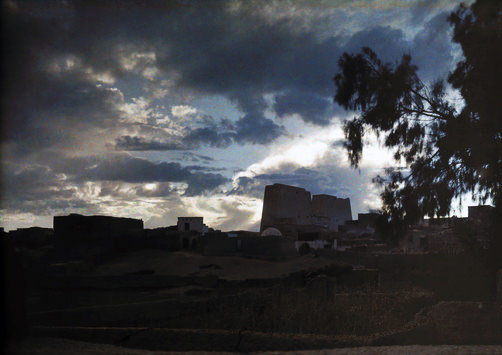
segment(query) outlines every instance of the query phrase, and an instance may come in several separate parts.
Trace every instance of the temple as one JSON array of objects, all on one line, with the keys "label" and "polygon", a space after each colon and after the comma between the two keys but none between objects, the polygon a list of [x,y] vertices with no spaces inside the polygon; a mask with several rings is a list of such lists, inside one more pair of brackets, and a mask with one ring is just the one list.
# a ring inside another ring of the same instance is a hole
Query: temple
[{"label": "temple", "polygon": [[280,184],[274,184],[265,187],[263,208],[260,232],[264,232],[267,228],[277,228],[282,234],[295,237],[300,233],[323,231],[337,232],[339,226],[352,219],[351,207],[349,198],[338,198],[334,196],[323,194],[311,196],[310,192],[302,188]]}]

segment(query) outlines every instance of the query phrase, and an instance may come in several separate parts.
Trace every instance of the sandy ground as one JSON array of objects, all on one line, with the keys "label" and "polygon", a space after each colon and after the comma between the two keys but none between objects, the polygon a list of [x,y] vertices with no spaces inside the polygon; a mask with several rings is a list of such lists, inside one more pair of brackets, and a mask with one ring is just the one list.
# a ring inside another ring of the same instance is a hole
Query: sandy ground
[{"label": "sandy ground", "polygon": [[[10,355],[26,355],[31,354],[46,355],[70,354],[79,355],[104,354],[117,355],[145,355],[152,354],[156,355],[169,354],[182,354],[179,352],[174,352],[154,351],[138,349],[132,349],[106,344],[98,344],[59,338],[32,338],[19,341],[14,341],[7,345],[5,354]],[[184,352],[187,354],[216,354],[216,352]]]},{"label": "sandy ground", "polygon": [[[94,274],[98,276],[107,276],[118,275],[150,269],[159,275],[175,275],[182,276],[211,274],[226,279],[232,280],[254,278],[274,278],[282,276],[298,271],[318,268],[332,264],[334,260],[320,257],[306,256],[299,256],[285,260],[273,261],[240,257],[206,256],[185,251],[173,252],[154,250],[145,250],[132,253],[124,253],[111,261],[95,268]],[[217,267],[200,268],[206,265],[217,265]]]},{"label": "sandy ground", "polygon": [[478,345],[474,346],[470,345],[448,345],[432,346],[412,345],[410,346],[393,346],[371,347],[341,348],[343,349],[328,349],[309,351],[273,352],[256,353],[259,354],[296,354],[309,355],[318,354],[341,355],[355,354],[372,355],[382,355],[386,354],[391,355],[403,355],[407,354],[422,355],[467,355],[502,354],[502,346],[486,345]]},{"label": "sandy ground", "polygon": [[[177,352],[151,351],[148,350],[132,349],[110,345],[89,343],[58,338],[32,338],[21,341],[14,341],[7,345],[5,354],[48,354],[74,354],[78,355],[105,354],[144,355],[181,354]],[[454,345],[424,346],[413,345],[409,346],[398,346],[364,347],[303,351],[275,352],[261,352],[255,354],[331,354],[335,355],[350,354],[378,355],[383,354],[461,354],[502,354],[502,346],[498,345]],[[184,352],[184,354],[215,354],[215,352]],[[221,354],[229,354],[225,353],[218,352]]]}]

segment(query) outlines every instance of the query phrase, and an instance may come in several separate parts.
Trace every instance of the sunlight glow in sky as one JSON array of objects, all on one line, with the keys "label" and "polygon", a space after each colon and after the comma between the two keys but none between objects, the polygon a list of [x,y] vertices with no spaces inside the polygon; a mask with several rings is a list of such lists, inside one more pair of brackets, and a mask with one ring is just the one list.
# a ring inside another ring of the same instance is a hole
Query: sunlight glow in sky
[{"label": "sunlight glow in sky", "polygon": [[157,7],[126,5],[116,8],[103,4],[68,1],[34,2],[10,0],[4,4],[5,19],[4,68],[9,75],[5,80],[1,157],[2,170],[1,225],[7,230],[35,225],[52,227],[52,216],[72,213],[105,214],[144,219],[146,227],[175,225],[177,216],[203,216],[207,225],[224,230],[241,229],[257,230],[260,221],[264,188],[267,184],[282,183],[303,187],[315,194],[324,193],[351,198],[353,217],[379,206],[378,190],[370,180],[385,167],[396,164],[389,153],[370,134],[360,169],[351,169],[343,145],[343,120],[358,113],[349,113],[333,103],[335,88],[332,80],[338,71],[337,60],[345,52],[356,53],[364,46],[370,46],[383,60],[395,62],[405,53],[410,53],[425,83],[440,77],[445,78],[460,56],[459,47],[452,43],[448,15],[460,4],[457,0],[419,1],[234,1],[188,2],[189,6],[176,6],[169,2]]}]

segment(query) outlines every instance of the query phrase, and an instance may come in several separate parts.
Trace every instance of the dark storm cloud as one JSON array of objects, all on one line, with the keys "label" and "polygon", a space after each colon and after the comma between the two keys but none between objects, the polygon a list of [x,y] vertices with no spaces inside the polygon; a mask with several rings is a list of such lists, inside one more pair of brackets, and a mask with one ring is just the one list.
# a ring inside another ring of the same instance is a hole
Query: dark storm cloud
[{"label": "dark storm cloud", "polygon": [[180,144],[167,141],[164,142],[157,139],[149,139],[144,137],[136,136],[125,135],[115,139],[115,147],[117,150],[134,151],[153,151],[176,150],[180,150],[188,148]]},{"label": "dark storm cloud", "polygon": [[[18,1],[14,7],[4,6],[2,29],[3,60],[2,65],[2,139],[10,151],[2,151],[3,205],[10,210],[38,212],[55,208],[87,208],[92,211],[96,206],[82,200],[77,190],[90,181],[105,185],[102,194],[118,198],[124,193],[123,184],[158,183],[153,191],[140,186],[132,187],[132,196],[168,196],[179,192],[171,190],[170,182],[187,183],[186,195],[206,194],[228,181],[226,177],[205,168],[169,162],[157,163],[124,155],[111,158],[104,151],[102,157],[66,158],[68,150],[81,156],[96,154],[83,151],[94,140],[100,139],[116,150],[176,150],[197,149],[205,146],[227,148],[234,144],[267,144],[285,133],[286,129],[265,113],[272,108],[280,118],[297,113],[308,123],[327,125],[333,114],[341,115],[343,110],[331,103],[334,90],[332,79],[337,71],[337,60],[344,51],[359,52],[362,46],[370,46],[385,60],[394,61],[410,50],[425,77],[432,78],[442,74],[451,65],[450,42],[443,14],[432,19],[414,39],[407,38],[401,30],[368,24],[365,29],[345,37],[321,37],[308,27],[300,29],[291,21],[266,21],[258,12],[247,12],[254,2],[242,2],[240,10],[229,11],[232,1],[191,2],[129,2],[51,1],[50,6],[43,2]],[[198,98],[208,95],[224,97],[236,105],[242,114],[228,122],[219,118],[204,120],[194,126],[189,121],[178,136],[162,128],[152,129],[158,120],[146,115],[151,128],[124,119],[120,104],[129,103],[134,97],[153,95],[142,90],[158,82],[141,76],[148,60],[132,70],[125,67],[124,58],[137,52],[153,52],[162,79],[168,78],[171,84],[166,100],[180,101],[185,92]],[[325,189],[335,179],[325,172],[290,169],[257,176],[251,181],[241,178],[235,193],[260,197],[263,185],[274,181],[304,186],[314,192]],[[327,191],[339,192],[343,181],[335,181],[337,187]],[[332,175],[347,174],[333,169]],[[264,94],[270,95],[271,101],[265,101]]]},{"label": "dark storm cloud", "polygon": [[209,192],[226,183],[230,181],[230,179],[226,178],[220,174],[208,173],[191,173],[187,179],[188,187],[183,195],[188,196],[193,196],[202,195],[206,192]]},{"label": "dark storm cloud", "polygon": [[[119,199],[134,199],[138,197],[164,197],[180,193],[168,184],[172,182],[183,183],[187,185],[184,195],[191,196],[202,195],[216,189],[229,181],[215,169],[196,165],[183,167],[178,163],[168,163],[164,162],[156,163],[143,159],[121,155],[107,158],[98,157],[60,158],[50,162],[49,165],[31,165],[22,167],[5,164],[2,174],[2,208],[11,213],[28,212],[43,215],[50,214],[59,209],[66,210],[84,209],[98,211],[99,207],[94,202],[82,199],[82,192],[87,190],[86,183],[90,181],[97,183],[100,189],[99,196],[107,196]],[[145,183],[155,183],[155,188],[146,188]]]},{"label": "dark storm cloud", "polygon": [[76,67],[71,70],[62,70],[61,67],[68,64],[62,59],[63,55],[72,54],[68,47],[69,42],[66,18],[56,11],[21,6],[17,8],[4,8],[3,40],[2,47],[4,53],[2,66],[3,82],[3,103],[2,138],[7,141],[16,142],[22,145],[28,140],[30,148],[34,150],[57,145],[69,145],[75,140],[75,133],[109,124],[106,119],[114,119],[118,114],[112,104],[117,98],[117,93],[96,85],[80,67]]},{"label": "dark storm cloud", "polygon": [[263,144],[267,144],[285,132],[284,128],[276,124],[271,120],[266,118],[260,113],[253,114],[253,113],[247,114],[236,122],[236,128],[235,141],[242,143]]},{"label": "dark storm cloud", "polygon": [[193,129],[187,128],[186,130],[188,133],[184,136],[183,141],[184,144],[188,149],[193,148],[198,148],[201,144],[205,144],[212,147],[223,148],[228,147],[232,142],[232,132],[220,132],[218,128],[212,127],[204,127],[202,128],[197,128]]},{"label": "dark storm cloud", "polygon": [[226,148],[235,143],[267,144],[285,132],[284,127],[278,125],[272,120],[264,117],[262,112],[255,110],[251,110],[252,114],[247,114],[239,119],[234,123],[221,120],[217,123],[211,122],[204,122],[202,127],[187,127],[182,130],[183,137],[164,136],[158,133],[159,138],[154,137],[152,138],[148,137],[153,133],[142,127],[140,134],[136,136],[126,135],[116,138],[114,144],[115,150],[136,151],[157,151],[180,150],[191,150],[198,149],[204,146],[219,148]]},{"label": "dark storm cloud", "polygon": [[33,165],[27,166],[20,168],[4,164],[2,175],[2,207],[12,213],[19,213],[28,212],[40,215],[46,215],[59,209],[87,209],[92,206],[86,201],[76,196],[77,188],[73,185],[69,185],[56,173],[51,169],[45,166]]},{"label": "dark storm cloud", "polygon": [[319,124],[320,125],[325,125],[329,123],[329,115],[328,110],[333,106],[332,102],[324,97],[308,92],[293,90],[289,90],[288,92],[282,93],[275,97],[274,109],[278,116],[280,117],[297,113],[301,115],[305,121]]},{"label": "dark storm cloud", "polygon": [[[252,111],[263,112],[263,105],[260,101],[264,92],[281,92],[275,107],[279,114],[290,113],[299,113],[308,121],[324,125],[329,118],[324,111],[334,92],[332,79],[337,70],[337,60],[343,52],[359,52],[363,46],[370,46],[385,61],[395,62],[406,52],[413,54],[422,48],[417,43],[409,42],[402,30],[380,26],[368,27],[348,38],[331,38],[320,40],[315,33],[298,32],[288,25],[279,22],[274,24],[262,23],[258,19],[250,17],[232,17],[222,11],[214,10],[192,15],[195,21],[179,23],[180,35],[168,38],[171,47],[179,48],[172,56],[167,52],[162,61],[165,66],[175,65],[182,73],[180,85],[199,88],[207,92],[225,95],[233,99],[244,112],[248,114]],[[440,29],[433,20],[422,32],[435,37],[440,52],[430,51],[427,58],[419,58],[418,66],[428,66],[423,70],[438,75],[445,68],[444,61],[451,61],[448,48],[449,40],[447,33],[448,24],[444,21]],[[255,123],[260,126],[261,116],[254,114],[258,118]]]},{"label": "dark storm cloud", "polygon": [[225,148],[232,144],[235,140],[237,127],[233,122],[227,119],[216,119],[208,115],[204,115],[200,118],[200,122],[195,121],[195,125],[199,127],[186,127],[183,132],[184,135],[181,141],[185,149],[195,149],[200,148],[201,145],[205,145],[218,148]]},{"label": "dark storm cloud", "polygon": [[250,116],[246,116],[238,120],[232,131],[220,132],[218,128],[210,127],[196,128],[192,129],[188,128],[184,130],[185,136],[175,142],[169,138],[150,138],[142,136],[133,136],[127,135],[115,138],[115,150],[134,151],[155,151],[186,150],[199,149],[203,145],[218,148],[227,148],[234,142],[242,143],[265,144],[271,141],[281,134],[282,130],[281,126],[277,126],[273,121],[262,117],[260,120],[253,120]]},{"label": "dark storm cloud", "polygon": [[[171,26],[163,26],[162,31],[167,35],[163,39],[166,48],[177,49],[165,51],[157,47],[160,66],[165,69],[176,68],[180,74],[179,87],[194,88],[206,94],[225,96],[235,103],[244,114],[235,124],[233,131],[226,135],[211,127],[198,128],[190,136],[191,143],[197,142],[216,147],[225,147],[233,142],[265,144],[286,132],[283,128],[263,114],[268,107],[263,98],[263,94],[270,93],[275,95],[274,111],[280,116],[299,114],[305,121],[320,125],[327,125],[334,114],[343,115],[344,111],[332,103],[334,88],[332,80],[337,71],[337,60],[343,52],[359,52],[363,46],[370,46],[384,61],[395,62],[405,53],[411,53],[427,81],[443,74],[451,66],[450,41],[445,12],[430,21],[413,41],[409,41],[402,30],[381,26],[368,27],[347,38],[335,38],[319,39],[314,32],[296,32],[290,25],[281,22],[270,24],[252,16],[234,16],[220,6],[210,6],[202,11],[198,8],[186,10],[183,15],[172,17]],[[425,48],[430,41],[433,46]]]},{"label": "dark storm cloud", "polygon": [[433,81],[439,79],[446,79],[447,73],[454,68],[454,56],[451,50],[451,29],[447,21],[448,13],[443,12],[434,17],[428,22],[424,24],[424,30],[418,33],[414,39],[412,45],[412,53],[414,62],[418,65],[420,74],[423,81]]},{"label": "dark storm cloud", "polygon": [[[263,94],[284,91],[282,101],[297,100],[299,89],[306,93],[321,95],[329,98],[332,94],[332,77],[336,70],[336,58],[342,53],[334,39],[320,41],[314,33],[294,33],[292,28],[281,24],[266,24],[256,18],[243,16],[230,16],[227,12],[211,9],[214,11],[193,13],[194,21],[179,22],[180,35],[167,38],[169,45],[178,49],[174,54],[166,53],[161,62],[165,67],[174,66],[182,72],[180,86],[195,87],[208,93],[224,95],[231,99],[245,115],[236,124],[243,129],[237,131],[236,141],[251,143],[265,143],[275,138],[284,132],[277,124],[263,115],[267,106],[263,99]],[[305,120],[325,124],[327,117],[309,116]],[[311,104],[311,109],[319,113],[318,100]],[[267,135],[264,139],[258,130],[266,129]],[[297,113],[304,113],[308,110],[304,105]]]},{"label": "dark storm cloud", "polygon": [[183,168],[179,163],[169,163],[165,162],[159,163],[155,163],[145,159],[137,158],[133,158],[125,156],[120,156],[110,159],[102,160],[95,164],[87,166],[76,175],[75,179],[79,181],[119,181],[131,183],[147,183],[159,181],[167,181],[178,182],[185,181],[190,174],[188,170]]},{"label": "dark storm cloud", "polygon": [[[167,4],[148,2],[141,6],[135,2],[123,2],[114,7],[97,2],[74,2],[49,8],[19,5],[16,10],[8,9],[4,29],[4,53],[9,53],[4,64],[6,96],[4,139],[35,138],[40,147],[70,140],[72,124],[87,125],[111,124],[106,119],[115,120],[118,114],[112,102],[118,99],[115,93],[96,87],[82,71],[51,72],[48,67],[71,53],[86,68],[90,68],[96,73],[106,73],[119,79],[127,76],[120,57],[129,50],[150,50],[155,52],[159,68],[167,72],[174,70],[180,75],[176,85],[180,88],[194,89],[203,94],[222,95],[233,101],[243,113],[229,134],[223,134],[211,126],[199,127],[189,132],[186,139],[194,148],[203,145],[226,147],[232,143],[266,144],[286,132],[283,128],[264,114],[267,106],[262,99],[265,93],[278,94],[274,107],[279,116],[297,113],[306,121],[322,125],[328,124],[331,113],[342,112],[337,106],[329,108],[334,91],[332,80],[337,71],[337,60],[344,51],[357,52],[364,46],[371,46],[384,60],[395,61],[405,52],[417,53],[418,63],[428,79],[450,67],[448,27],[444,13],[430,21],[422,32],[410,44],[401,30],[377,26],[355,33],[352,37],[319,39],[316,33],[296,30],[290,22],[268,22],[245,9],[254,5],[243,3],[240,11],[229,11],[229,2],[179,2]],[[125,136],[117,141],[117,147],[132,150],[158,150],[179,149],[176,144],[140,136]]]},{"label": "dark storm cloud", "polygon": [[362,47],[369,47],[380,57],[382,61],[389,62],[394,62],[400,59],[403,53],[409,51],[409,46],[405,39],[405,35],[402,30],[392,28],[388,26],[375,26],[373,27],[369,27],[354,34],[344,46],[344,51],[350,53],[355,53],[360,52]]},{"label": "dark storm cloud", "polygon": [[71,197],[74,191],[71,187],[65,187],[64,183],[58,179],[57,175],[47,167],[43,166],[28,166],[17,171],[7,166],[3,176],[3,183],[9,187],[3,190],[2,198],[6,201],[13,201],[17,200],[32,201],[59,198]]},{"label": "dark storm cloud", "polygon": [[100,159],[96,162],[88,158],[82,159],[78,159],[81,170],[74,175],[73,179],[76,181],[118,181],[128,183],[182,182],[187,183],[188,187],[184,194],[189,196],[198,195],[213,190],[229,181],[224,175],[205,172],[208,168],[199,166],[185,167],[178,163],[170,162],[161,162],[157,163],[144,159],[122,155],[107,159]]},{"label": "dark storm cloud", "polygon": [[449,13],[445,12],[441,12],[426,23],[419,24],[423,27],[411,41],[407,40],[405,33],[401,30],[385,26],[376,26],[359,32],[352,36],[343,49],[347,52],[352,53],[360,52],[362,47],[369,47],[385,62],[396,63],[404,53],[409,53],[412,57],[413,63],[418,66],[421,79],[426,82],[440,78],[444,78],[454,65],[454,58],[452,52],[451,34],[450,27],[447,21]]}]

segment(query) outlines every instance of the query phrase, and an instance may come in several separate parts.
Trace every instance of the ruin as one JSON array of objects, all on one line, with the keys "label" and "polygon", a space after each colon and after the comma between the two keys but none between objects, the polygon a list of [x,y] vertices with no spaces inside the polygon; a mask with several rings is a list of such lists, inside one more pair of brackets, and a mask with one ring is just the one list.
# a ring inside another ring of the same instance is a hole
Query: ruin
[{"label": "ruin", "polygon": [[121,249],[125,244],[132,245],[139,245],[139,241],[143,240],[144,231],[142,219],[124,218],[98,215],[88,216],[77,214],[72,214],[65,216],[54,216],[53,223],[56,259],[61,262],[84,260],[93,264],[100,263],[113,257],[117,251]]},{"label": "ruin", "polygon": [[265,186],[263,209],[260,230],[262,232],[271,227],[278,229],[284,235],[295,237],[300,233],[322,231],[326,231],[337,232],[339,226],[352,219],[351,207],[349,198],[338,198],[334,196],[323,194],[311,196],[310,192],[302,188],[280,184],[274,184]]},{"label": "ruin", "polygon": [[51,228],[33,227],[27,228],[19,228],[15,230],[10,231],[9,233],[5,233],[8,239],[16,246],[27,248],[36,248],[48,245],[50,245],[53,239],[54,232]]},{"label": "ruin", "polygon": [[487,223],[489,220],[495,208],[493,206],[487,205],[480,205],[476,206],[468,206],[468,219],[475,220],[485,223]]},{"label": "ruin", "polygon": [[199,233],[203,235],[208,232],[208,228],[203,222],[203,217],[178,217],[177,226],[177,230],[181,232],[195,232]]},{"label": "ruin", "polygon": [[312,196],[311,212],[313,221],[313,224],[316,224],[316,219],[320,220],[324,220],[324,225],[330,231],[338,231],[338,226],[343,224],[347,221],[352,220],[351,207],[349,198],[344,199],[325,194],[321,194]]},{"label": "ruin", "polygon": [[78,214],[71,214],[67,216],[55,216],[53,220],[54,235],[58,238],[64,237],[68,237],[72,239],[87,238],[106,238],[143,233],[143,221],[139,219],[125,218],[95,215],[93,216],[86,216]]}]

